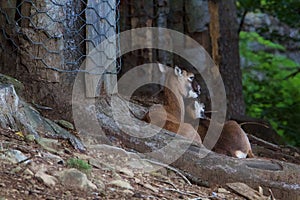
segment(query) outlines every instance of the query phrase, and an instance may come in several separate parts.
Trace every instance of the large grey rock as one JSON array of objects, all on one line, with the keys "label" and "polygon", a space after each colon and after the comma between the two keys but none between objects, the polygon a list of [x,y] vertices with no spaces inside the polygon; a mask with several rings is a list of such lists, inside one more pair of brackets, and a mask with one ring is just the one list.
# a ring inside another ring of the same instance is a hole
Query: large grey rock
[{"label": "large grey rock", "polygon": [[1,84],[0,87],[0,126],[3,128],[15,130],[19,129],[14,116],[18,115],[17,114],[18,109],[19,105],[19,101],[20,101],[14,89],[13,85]]},{"label": "large grey rock", "polygon": [[7,129],[11,129],[14,131],[23,131],[26,135],[30,134],[33,135],[36,139],[40,137],[40,132],[48,136],[55,138],[60,138],[69,140],[72,145],[77,149],[82,151],[86,150],[81,140],[69,132],[50,120],[40,115],[40,113],[28,104],[20,99],[16,93],[13,85],[4,84],[0,84],[0,127]]},{"label": "large grey rock", "polygon": [[9,150],[5,152],[5,154],[1,156],[0,154],[0,158],[3,158],[10,161],[11,162],[15,164],[17,163],[24,162],[26,164],[30,162],[31,161],[26,159],[28,159],[28,157],[24,155],[21,151],[13,149],[9,149]]},{"label": "large grey rock", "polygon": [[12,77],[2,74],[0,74],[0,84],[4,84],[13,85],[17,93],[18,94],[22,93],[22,92],[24,89],[24,85],[18,80]]},{"label": "large grey rock", "polygon": [[[299,63],[300,61],[299,51],[300,45],[300,30],[296,28],[293,28],[283,23],[278,19],[270,15],[263,13],[258,13],[250,12],[246,15],[243,27],[243,31],[253,32],[257,32],[264,36],[265,38],[270,39],[274,42],[283,45],[287,50],[283,52],[274,52],[274,53],[287,56],[289,58]],[[266,47],[265,47],[256,43],[252,43],[250,47],[253,51],[266,50],[271,51]]]}]

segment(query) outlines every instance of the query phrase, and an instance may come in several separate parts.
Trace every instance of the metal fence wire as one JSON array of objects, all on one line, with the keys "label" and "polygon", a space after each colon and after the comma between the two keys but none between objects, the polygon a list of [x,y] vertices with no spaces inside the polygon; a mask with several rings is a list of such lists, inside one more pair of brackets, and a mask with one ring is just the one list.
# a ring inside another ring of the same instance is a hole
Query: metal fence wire
[{"label": "metal fence wire", "polygon": [[[43,69],[49,69],[60,72],[78,72],[81,64],[87,58],[89,53],[100,43],[111,36],[125,30],[142,27],[160,27],[169,28],[189,35],[201,43],[208,40],[208,29],[209,18],[207,0],[191,0],[187,1],[183,0],[9,0],[0,2],[0,58],[5,60],[5,58],[17,54],[16,58],[24,65],[36,66],[36,73],[42,74]],[[142,49],[122,55],[122,59],[108,56],[106,51],[101,52],[109,60],[113,61],[115,68],[111,68],[105,73],[117,74],[121,75],[135,66],[149,62],[161,62],[170,65],[180,62],[175,56],[163,51],[152,49]],[[119,41],[117,37],[117,41],[110,41],[116,47],[116,51],[120,51]],[[139,40],[143,41],[146,39],[136,37],[131,39],[133,43]],[[92,73],[96,70],[89,69],[88,73]],[[203,45],[209,49],[210,47],[204,43]],[[97,65],[97,60],[92,63]]]},{"label": "metal fence wire", "polygon": [[[31,63],[38,68],[42,68],[49,69],[60,72],[78,72],[81,65],[88,55],[97,45],[111,36],[119,32],[119,12],[118,7],[121,0],[25,0],[9,0],[0,2],[0,57],[9,57],[16,53],[24,63]],[[120,59],[108,56],[104,50],[102,53],[105,57],[115,63],[115,69],[105,73],[118,73],[121,68]],[[120,50],[118,41],[111,41],[116,48],[116,51]]]}]

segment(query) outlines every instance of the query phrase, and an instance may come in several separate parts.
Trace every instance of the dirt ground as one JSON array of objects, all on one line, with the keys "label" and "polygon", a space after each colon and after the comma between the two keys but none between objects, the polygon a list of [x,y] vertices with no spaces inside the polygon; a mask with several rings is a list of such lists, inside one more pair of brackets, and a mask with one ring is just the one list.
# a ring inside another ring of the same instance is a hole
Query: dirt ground
[{"label": "dirt ground", "polygon": [[[47,174],[55,174],[56,171],[61,171],[68,167],[65,161],[70,158],[79,157],[83,159],[94,158],[99,159],[99,155],[89,154],[89,152],[83,153],[76,152],[66,141],[59,141],[63,152],[58,155],[65,162],[55,162],[41,156],[48,151],[34,141],[28,141],[14,132],[1,129],[0,134],[0,200],[11,199],[105,199],[196,199],[244,199],[244,198],[226,189],[218,187],[210,188],[201,187],[193,184],[189,185],[177,172],[169,169],[163,168],[155,172],[148,173],[135,171],[131,169],[126,173],[117,171],[103,165],[93,166],[91,171],[87,174],[88,178],[94,182],[100,181],[102,186],[95,190],[84,190],[67,187],[58,181],[54,186],[48,186],[33,173],[29,170],[34,166],[47,166]],[[5,159],[1,159],[1,157],[7,149],[15,149],[20,151],[30,159],[30,163],[25,164],[26,162],[13,163]],[[133,188],[123,188],[109,183],[116,178],[124,181],[130,184]]]}]

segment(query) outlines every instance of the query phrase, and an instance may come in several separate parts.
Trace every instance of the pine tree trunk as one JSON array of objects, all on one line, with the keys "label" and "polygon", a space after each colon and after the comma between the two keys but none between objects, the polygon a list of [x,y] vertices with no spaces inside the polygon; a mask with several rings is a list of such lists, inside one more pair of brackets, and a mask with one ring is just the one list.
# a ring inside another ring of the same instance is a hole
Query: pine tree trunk
[{"label": "pine tree trunk", "polygon": [[242,76],[240,67],[239,50],[239,44],[238,27],[235,1],[233,0],[224,1],[218,0],[209,0],[209,9],[211,18],[210,25],[210,33],[212,45],[212,56],[215,62],[219,67],[224,83],[227,95],[228,105],[228,110],[227,117],[231,118],[235,116],[245,114],[245,105],[242,92]]}]

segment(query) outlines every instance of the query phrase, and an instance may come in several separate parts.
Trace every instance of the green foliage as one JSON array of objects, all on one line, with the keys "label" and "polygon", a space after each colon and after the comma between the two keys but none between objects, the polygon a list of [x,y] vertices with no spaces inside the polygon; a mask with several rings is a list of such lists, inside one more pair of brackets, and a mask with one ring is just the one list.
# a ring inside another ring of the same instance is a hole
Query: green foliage
[{"label": "green foliage", "polygon": [[[299,70],[300,65],[292,60],[284,56],[269,52],[273,51],[284,51],[284,47],[263,38],[255,32],[240,32],[240,54],[244,60],[245,66],[243,66],[243,84],[245,99],[247,107],[246,111],[248,115],[269,120],[273,126],[277,131],[286,141],[292,145],[300,146],[299,121],[300,123],[300,92],[299,88],[300,84],[300,75],[299,73],[294,76],[290,75]],[[262,50],[258,51],[252,51],[250,46],[254,44],[264,46],[264,49],[268,49],[268,52]]]},{"label": "green foliage", "polygon": [[67,163],[68,167],[73,168],[75,168],[85,173],[88,173],[91,169],[92,168],[91,165],[89,165],[86,161],[79,159],[75,158],[71,158],[67,160]]}]

